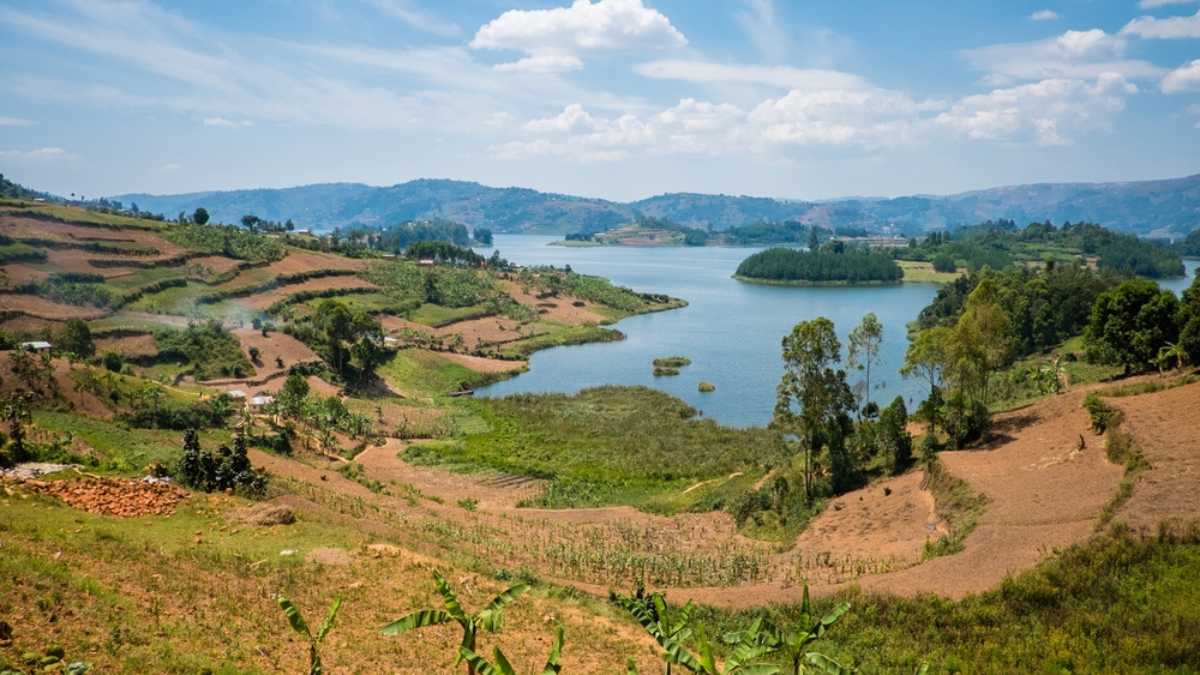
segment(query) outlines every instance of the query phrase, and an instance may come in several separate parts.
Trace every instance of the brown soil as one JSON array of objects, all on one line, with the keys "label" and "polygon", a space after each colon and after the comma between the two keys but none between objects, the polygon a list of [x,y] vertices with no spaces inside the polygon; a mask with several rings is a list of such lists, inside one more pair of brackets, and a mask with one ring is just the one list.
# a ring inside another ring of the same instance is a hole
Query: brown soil
[{"label": "brown soil", "polygon": [[225,273],[236,268],[243,263],[241,261],[223,256],[215,255],[194,258],[189,261],[189,266],[199,266],[210,270],[212,274],[217,275]]},{"label": "brown soil", "polygon": [[436,328],[393,316],[380,317],[381,325],[388,332],[399,332],[407,329],[442,338],[449,338],[457,334],[462,335],[465,347],[470,350],[491,344],[505,343],[528,336],[528,328],[523,333],[520,322],[501,316],[492,316],[458,322]]},{"label": "brown soil", "polygon": [[297,284],[291,284],[246,297],[235,299],[238,303],[251,309],[264,310],[276,302],[294,294],[304,291],[317,291],[333,289],[352,290],[378,290],[377,286],[353,276],[336,276],[313,279]]},{"label": "brown soil", "polygon": [[48,271],[25,264],[19,263],[15,263],[3,267],[3,271],[7,277],[8,282],[11,286],[15,286],[27,283],[39,281],[46,279],[49,275]]},{"label": "brown soil", "polygon": [[92,227],[18,217],[5,216],[0,218],[0,233],[13,237],[49,239],[78,243],[95,242],[128,243],[155,249],[163,256],[177,255],[185,250],[154,233],[138,229],[111,229],[99,227]]},{"label": "brown soil", "polygon": [[314,270],[331,269],[360,271],[366,269],[369,263],[365,260],[345,257],[333,254],[299,249],[290,249],[286,257],[279,261],[273,263],[267,268],[274,274],[292,274]]},{"label": "brown soil", "polygon": [[1182,527],[1200,521],[1200,427],[1195,418],[1200,409],[1200,382],[1146,395],[1106,399],[1108,403],[1125,413],[1124,428],[1133,434],[1139,449],[1151,467],[1138,474],[1132,496],[1118,512],[1117,520],[1145,534],[1154,534],[1162,522],[1174,527]]},{"label": "brown soil", "polygon": [[[519,303],[539,310],[545,310],[543,317],[551,321],[572,325],[591,324],[600,322],[605,317],[592,309],[596,305],[573,296],[564,295],[545,299],[538,299],[534,293],[526,292],[519,283],[512,281],[503,281],[499,283],[503,290]],[[574,302],[584,302],[583,306],[577,307]]]},{"label": "brown soil", "polygon": [[89,478],[74,480],[48,481],[29,480],[19,483],[26,489],[56,497],[74,508],[93,513],[123,517],[134,517],[150,515],[169,515],[174,512],[176,505],[187,497],[187,492],[173,485],[158,483],[150,483],[135,479]]},{"label": "brown soil", "polygon": [[37,318],[52,320],[66,320],[72,318],[78,318],[89,320],[101,318],[107,314],[105,310],[98,308],[64,304],[55,302],[36,296],[24,294],[1,294],[0,299],[0,310],[16,310]]},{"label": "brown soil", "polygon": [[[112,418],[112,412],[103,401],[92,394],[79,389],[73,376],[73,366],[65,359],[57,358],[52,360],[53,374],[53,386],[51,390],[43,392],[48,400],[64,402],[77,412],[92,417],[107,419]],[[10,351],[0,351],[0,394],[6,394],[16,388],[25,386],[11,373]]]},{"label": "brown soil", "polygon": [[92,260],[125,260],[129,258],[118,256],[106,255],[78,249],[46,249],[48,264],[57,270],[67,272],[97,274],[107,278],[116,278],[134,273],[136,268],[128,267],[101,267],[90,264]]},{"label": "brown soil", "polygon": [[525,370],[527,362],[514,360],[494,359],[450,352],[437,352],[438,356],[449,361],[456,363],[474,371],[482,373],[500,373],[517,372]]},{"label": "brown soil", "polygon": [[11,333],[24,334],[37,334],[46,331],[55,332],[62,328],[63,322],[24,315],[17,315],[0,323],[0,330]]}]

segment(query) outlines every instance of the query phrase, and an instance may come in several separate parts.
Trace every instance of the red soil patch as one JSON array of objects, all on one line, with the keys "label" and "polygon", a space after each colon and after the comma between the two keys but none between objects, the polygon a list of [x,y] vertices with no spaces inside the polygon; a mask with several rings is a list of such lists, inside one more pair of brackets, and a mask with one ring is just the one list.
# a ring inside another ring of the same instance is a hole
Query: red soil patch
[{"label": "red soil patch", "polygon": [[3,267],[3,271],[7,277],[9,284],[14,286],[22,284],[44,280],[49,277],[49,273],[44,270],[25,264],[18,263],[8,265]]},{"label": "red soil patch", "polygon": [[456,363],[476,372],[487,373],[502,373],[523,371],[528,364],[524,361],[518,361],[487,358],[449,352],[439,352],[438,356],[449,361]]},{"label": "red soil patch", "polygon": [[[525,291],[519,283],[512,281],[503,281],[499,283],[503,290],[519,303],[537,309],[548,320],[571,325],[591,324],[598,323],[606,317],[591,309],[595,305],[573,296],[563,295],[559,297],[540,299],[533,293]],[[584,306],[576,306],[575,302],[582,302]]]},{"label": "red soil patch", "polygon": [[134,335],[115,338],[100,338],[95,340],[96,354],[103,354],[107,352],[113,352],[128,357],[151,357],[157,355],[158,349],[153,335],[145,334],[141,335]]},{"label": "red soil patch", "polygon": [[250,347],[258,348],[263,367],[268,370],[276,370],[276,358],[282,359],[285,368],[298,362],[319,360],[319,356],[304,343],[285,333],[277,331],[270,332],[268,336],[263,336],[261,331],[250,329],[237,329],[232,332],[241,343],[248,359]]},{"label": "red soil patch", "polygon": [[173,256],[186,250],[154,233],[138,229],[92,227],[28,218],[6,216],[0,218],[0,232],[12,237],[50,239],[61,241],[79,243],[96,242],[127,243],[155,249],[163,256]]},{"label": "red soil patch", "polygon": [[0,330],[12,333],[24,334],[25,333],[36,334],[46,331],[54,332],[62,328],[63,322],[24,315],[20,315],[0,322]]},{"label": "red soil patch", "polygon": [[483,346],[514,341],[530,335],[529,328],[522,329],[520,322],[501,316],[492,316],[456,322],[448,325],[436,328],[414,322],[395,316],[380,317],[381,325],[386,331],[395,332],[410,330],[441,338],[451,338],[455,335],[462,335],[464,348],[473,350]]},{"label": "red soil patch", "polygon": [[340,270],[361,271],[366,269],[369,263],[365,260],[345,257],[335,254],[297,249],[290,249],[287,256],[281,260],[273,263],[267,268],[278,274],[290,274],[315,270],[334,269]]},{"label": "red soil patch", "polygon": [[104,309],[58,303],[36,296],[24,294],[0,294],[0,310],[16,310],[38,318],[61,321],[73,318],[88,320],[102,318],[108,314]]},{"label": "red soil patch", "polygon": [[312,279],[301,283],[282,286],[268,291],[237,299],[236,302],[251,309],[264,310],[276,302],[294,294],[304,291],[319,291],[335,289],[344,290],[378,290],[377,286],[353,276],[335,276]]},{"label": "red soil patch", "polygon": [[[74,368],[67,359],[58,358],[52,359],[53,375],[53,387],[44,393],[68,404],[76,411],[88,416],[104,419],[111,419],[112,413],[102,400],[92,394],[79,389],[73,376]],[[17,388],[25,387],[11,371],[11,351],[0,351],[0,394],[6,394]]]},{"label": "red soil patch", "polygon": [[1161,522],[1173,527],[1185,527],[1200,520],[1200,426],[1194,418],[1200,410],[1200,382],[1140,396],[1106,399],[1107,403],[1125,412],[1124,429],[1131,433],[1150,467],[1138,475],[1132,496],[1118,512],[1117,519],[1145,534],[1155,534]]},{"label": "red soil patch", "polygon": [[189,265],[202,267],[208,270],[215,275],[222,274],[237,268],[242,264],[242,261],[218,255],[193,258],[189,261]]},{"label": "red soil patch", "polygon": [[48,263],[56,269],[66,272],[97,274],[107,278],[117,278],[134,273],[137,269],[130,267],[101,267],[90,264],[92,260],[110,260],[125,261],[130,259],[125,257],[105,255],[78,249],[46,249]]},{"label": "red soil patch", "polygon": [[53,496],[74,508],[89,512],[120,517],[136,517],[150,515],[169,515],[173,513],[177,504],[187,498],[187,492],[173,485],[145,482],[134,479],[83,478],[78,480],[44,481],[31,480],[22,482],[22,486],[32,491]]}]

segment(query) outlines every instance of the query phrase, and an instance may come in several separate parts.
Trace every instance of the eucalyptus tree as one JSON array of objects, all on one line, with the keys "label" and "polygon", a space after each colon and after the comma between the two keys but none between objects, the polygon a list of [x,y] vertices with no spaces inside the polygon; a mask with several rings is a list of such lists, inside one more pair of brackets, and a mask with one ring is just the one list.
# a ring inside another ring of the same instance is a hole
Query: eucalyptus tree
[{"label": "eucalyptus tree", "polygon": [[860,324],[851,331],[849,338],[847,362],[850,366],[865,371],[865,385],[864,400],[861,404],[862,409],[870,408],[871,398],[871,367],[879,361],[879,352],[883,338],[883,327],[874,313],[868,313],[863,318]]}]

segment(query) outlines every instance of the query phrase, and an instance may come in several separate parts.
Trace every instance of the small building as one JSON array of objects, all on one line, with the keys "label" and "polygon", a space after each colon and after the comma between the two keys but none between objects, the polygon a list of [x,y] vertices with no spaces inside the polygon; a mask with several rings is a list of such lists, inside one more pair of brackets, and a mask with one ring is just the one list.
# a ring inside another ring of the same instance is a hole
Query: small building
[{"label": "small building", "polygon": [[264,412],[264,409],[268,406],[273,403],[275,397],[266,395],[261,395],[250,398],[249,400],[249,407],[251,412],[258,413]]},{"label": "small building", "polygon": [[20,348],[25,351],[32,352],[44,352],[52,349],[52,343],[45,341],[29,341],[20,343]]},{"label": "small building", "polygon": [[431,267],[435,265],[435,261],[432,259],[421,259],[417,262],[419,266],[427,267]]},{"label": "small building", "polygon": [[386,347],[398,347],[401,345],[401,341],[395,337],[389,336],[384,336],[383,341],[383,345]]},{"label": "small building", "polygon": [[226,395],[233,399],[240,400],[245,400],[247,396],[245,392],[238,389],[227,391]]}]

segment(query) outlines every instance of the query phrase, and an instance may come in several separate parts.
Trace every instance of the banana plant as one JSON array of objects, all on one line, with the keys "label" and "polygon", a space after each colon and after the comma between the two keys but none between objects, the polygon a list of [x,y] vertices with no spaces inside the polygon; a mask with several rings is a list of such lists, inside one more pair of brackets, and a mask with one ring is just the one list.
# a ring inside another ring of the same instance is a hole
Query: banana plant
[{"label": "banana plant", "polygon": [[333,601],[324,619],[318,628],[316,634],[312,633],[307,623],[296,606],[288,599],[282,595],[276,600],[283,611],[293,631],[306,639],[309,644],[309,675],[323,675],[323,667],[318,648],[333,627],[335,620],[343,601],[339,597]]},{"label": "banana plant", "polygon": [[480,628],[490,632],[498,632],[501,627],[504,608],[530,587],[524,584],[515,585],[496,596],[481,610],[474,614],[467,614],[449,584],[440,573],[434,571],[435,588],[442,597],[444,609],[421,609],[384,626],[379,630],[383,636],[394,636],[411,630],[454,622],[458,623],[463,632],[462,641],[454,662],[456,666],[465,660],[467,665],[466,671],[468,675],[477,675],[476,664],[463,658],[464,653],[474,653],[477,635]]},{"label": "banana plant", "polygon": [[[460,647],[459,653],[462,660],[473,666],[479,675],[517,675],[516,671],[499,647],[494,648],[493,657],[494,663],[490,663],[474,652],[464,647]],[[556,629],[555,639],[549,656],[542,670],[539,675],[557,675],[562,670],[559,662],[564,642],[564,630],[559,625]]]},{"label": "banana plant", "polygon": [[842,603],[820,618],[815,618],[812,611],[807,583],[805,584],[799,620],[795,629],[790,632],[777,631],[781,650],[787,654],[792,665],[792,674],[797,675],[802,672],[802,661],[821,672],[830,673],[850,672],[832,659],[819,653],[806,651],[809,645],[822,637],[850,608],[849,603]]},{"label": "banana plant", "polygon": [[685,648],[685,643],[692,635],[691,618],[695,608],[690,601],[680,609],[674,617],[670,614],[664,593],[656,592],[646,595],[640,586],[633,597],[614,595],[612,600],[620,607],[628,611],[650,636],[654,638],[664,652],[663,657],[666,663],[665,670],[666,675],[671,675],[673,664],[680,665],[692,672],[701,672],[699,659]]}]

